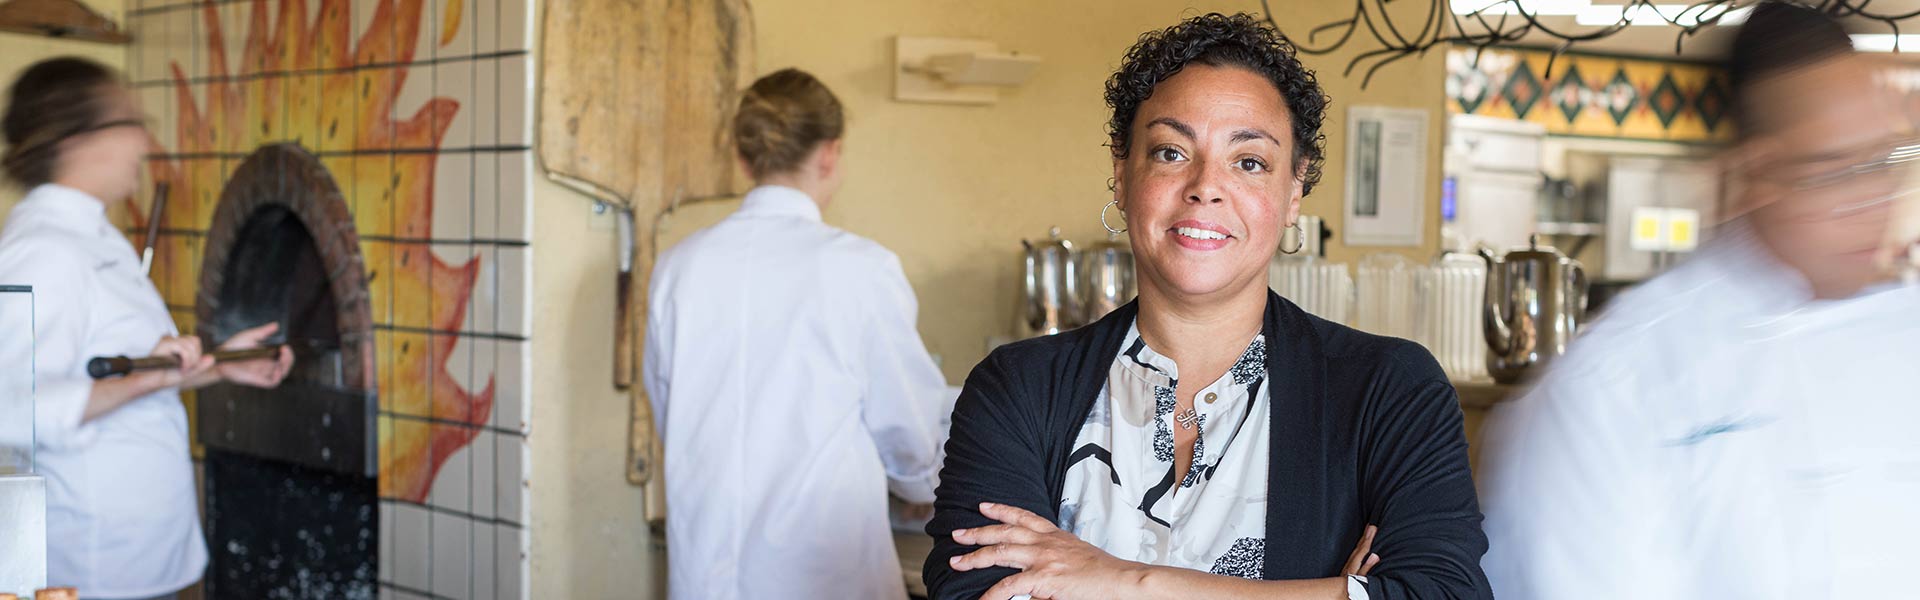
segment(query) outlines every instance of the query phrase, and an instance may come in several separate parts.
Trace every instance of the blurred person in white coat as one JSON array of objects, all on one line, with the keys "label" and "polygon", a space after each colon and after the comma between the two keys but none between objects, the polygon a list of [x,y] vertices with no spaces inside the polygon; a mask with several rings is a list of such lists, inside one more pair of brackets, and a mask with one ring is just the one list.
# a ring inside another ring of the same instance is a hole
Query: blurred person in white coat
[{"label": "blurred person in white coat", "polygon": [[1483,562],[1498,597],[1521,599],[1684,598],[1797,599],[1913,596],[1912,584],[1899,574],[1920,561],[1920,437],[1911,432],[1920,419],[1920,290],[1893,282],[1878,259],[1894,201],[1906,195],[1906,166],[1917,150],[1910,127],[1840,26],[1819,12],[1798,6],[1770,3],[1757,6],[1737,36],[1729,64],[1740,137],[1726,159],[1733,217],[1696,257],[1619,298],[1523,398],[1498,409],[1489,423],[1483,454],[1483,497],[1491,549]]},{"label": "blurred person in white coat", "polygon": [[[27,190],[0,230],[0,283],[33,287],[31,327],[12,319],[1,333],[0,362],[8,370],[31,366],[31,396],[0,398],[0,415],[31,415],[36,472],[46,478],[47,583],[54,587],[75,587],[86,598],[166,600],[201,579],[207,563],[188,437],[188,420],[179,392],[222,383],[276,387],[292,366],[293,352],[283,347],[275,358],[216,363],[195,335],[181,336],[161,295],[141,267],[141,256],[107,217],[107,205],[136,194],[151,138],[135,94],[118,72],[88,59],[58,56],[29,65],[10,86],[0,128],[5,143],[0,166],[7,182]],[[89,377],[87,364],[92,356],[177,356],[182,366],[101,379]],[[236,333],[218,349],[256,348],[279,330],[275,322]]]},{"label": "blurred person in white coat", "polygon": [[877,243],[822,223],[821,211],[841,184],[842,109],[832,92],[808,73],[789,69],[767,75],[744,92],[734,130],[740,161],[757,182],[736,213],[674,246],[660,261],[651,278],[644,378],[664,447],[670,597],[675,599],[842,598],[905,598],[906,588],[889,527],[888,493],[915,505],[931,504],[954,396],[916,332],[917,302],[896,256]]}]

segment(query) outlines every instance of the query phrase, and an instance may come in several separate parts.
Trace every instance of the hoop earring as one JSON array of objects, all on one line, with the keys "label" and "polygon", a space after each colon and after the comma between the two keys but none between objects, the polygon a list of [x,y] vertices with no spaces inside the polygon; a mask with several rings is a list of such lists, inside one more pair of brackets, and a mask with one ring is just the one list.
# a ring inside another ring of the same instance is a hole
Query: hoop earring
[{"label": "hoop earring", "polygon": [[1290,250],[1283,248],[1278,249],[1283,253],[1290,255],[1296,254],[1304,248],[1306,233],[1304,229],[1300,224],[1298,219],[1288,227],[1295,230],[1298,234],[1296,237],[1297,242],[1294,248]]},{"label": "hoop earring", "polygon": [[1104,205],[1100,214],[1100,221],[1102,226],[1112,235],[1119,235],[1127,232],[1127,229],[1115,229],[1108,224],[1107,215],[1108,209],[1117,206],[1117,198]]}]

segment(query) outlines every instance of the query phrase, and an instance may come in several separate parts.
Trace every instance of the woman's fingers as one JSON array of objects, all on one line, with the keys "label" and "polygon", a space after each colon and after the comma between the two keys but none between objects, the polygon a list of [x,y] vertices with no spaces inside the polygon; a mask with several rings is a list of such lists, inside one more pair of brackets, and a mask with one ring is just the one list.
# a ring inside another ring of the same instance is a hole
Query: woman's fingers
[{"label": "woman's fingers", "polygon": [[269,323],[241,331],[230,338],[221,348],[235,350],[247,349],[258,347],[263,340],[277,332],[279,328],[278,322],[269,322]]},{"label": "woman's fingers", "polygon": [[1004,578],[982,595],[980,600],[1008,600],[1023,595],[1030,595],[1034,593],[1034,582],[1038,576],[1028,573],[1021,573]]},{"label": "woman's fingers", "polygon": [[154,348],[153,353],[157,355],[171,355],[177,358],[180,364],[179,370],[183,373],[190,373],[199,371],[202,364],[202,354],[199,338],[191,336],[181,337],[163,337]]},{"label": "woman's fingers", "polygon": [[1007,524],[1020,526],[1041,533],[1050,533],[1058,529],[1053,523],[1027,510],[1012,506],[993,503],[981,503],[980,508],[981,514]]},{"label": "woman's fingers", "polygon": [[1371,545],[1377,532],[1377,527],[1369,524],[1365,529],[1361,538],[1347,560],[1343,569],[1343,574],[1363,574],[1360,570],[1366,566],[1367,557],[1372,554]]},{"label": "woman's fingers", "polygon": [[1011,525],[994,525],[975,528],[955,530],[952,535],[956,541],[966,544],[978,546],[988,546],[1002,544],[1015,544],[1034,545],[1043,539],[1043,535],[1021,526]]},{"label": "woman's fingers", "polygon": [[1375,566],[1379,564],[1381,558],[1376,554],[1369,554],[1367,559],[1355,574],[1362,576],[1368,575]]},{"label": "woman's fingers", "polygon": [[1003,544],[985,547],[965,555],[950,558],[950,564],[957,572],[998,566],[1025,570],[1033,564],[1038,549],[1032,546]]}]

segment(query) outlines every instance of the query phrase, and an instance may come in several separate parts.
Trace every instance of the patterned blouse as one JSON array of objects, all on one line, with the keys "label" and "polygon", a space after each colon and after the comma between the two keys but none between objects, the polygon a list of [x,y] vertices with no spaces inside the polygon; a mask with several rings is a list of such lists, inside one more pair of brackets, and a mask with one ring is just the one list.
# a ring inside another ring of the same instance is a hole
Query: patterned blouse
[{"label": "patterned blouse", "polygon": [[[1176,414],[1177,367],[1172,360],[1154,352],[1139,335],[1136,323],[1128,332],[1105,385],[1077,435],[1069,461],[1058,526],[1120,559],[1260,580],[1264,560],[1268,471],[1270,391],[1267,382],[1265,338],[1257,334],[1227,374],[1196,393],[1193,414]],[[1174,428],[1185,424],[1198,429],[1187,472],[1175,474]],[[1367,599],[1361,577],[1349,579],[1349,598]]]}]

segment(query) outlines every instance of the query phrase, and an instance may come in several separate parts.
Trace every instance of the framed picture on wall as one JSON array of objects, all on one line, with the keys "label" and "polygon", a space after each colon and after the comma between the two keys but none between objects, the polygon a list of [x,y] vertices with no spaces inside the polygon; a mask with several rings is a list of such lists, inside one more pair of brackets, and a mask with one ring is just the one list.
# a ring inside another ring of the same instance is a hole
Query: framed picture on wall
[{"label": "framed picture on wall", "polygon": [[1350,245],[1377,246],[1417,246],[1421,244],[1425,210],[1422,200],[1426,192],[1428,115],[1426,110],[1365,106],[1349,108],[1346,132],[1347,143],[1344,194],[1344,240]]}]

